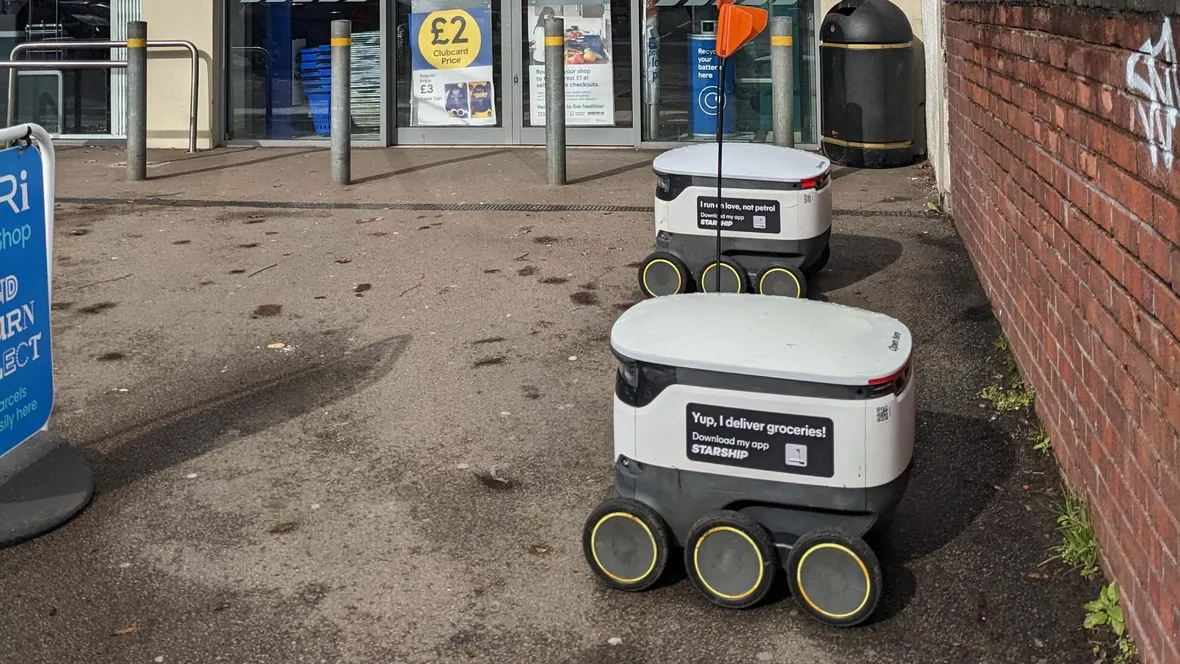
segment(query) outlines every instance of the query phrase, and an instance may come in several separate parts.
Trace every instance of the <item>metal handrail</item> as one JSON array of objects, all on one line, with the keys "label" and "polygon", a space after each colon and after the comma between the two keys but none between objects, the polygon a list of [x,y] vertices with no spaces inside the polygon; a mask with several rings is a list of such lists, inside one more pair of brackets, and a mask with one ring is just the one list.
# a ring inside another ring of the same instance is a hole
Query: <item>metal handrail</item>
[{"label": "metal handrail", "polygon": [[[66,69],[103,69],[126,68],[126,61],[77,61],[73,64],[85,64],[86,66],[65,66],[69,61],[18,61],[17,56],[27,51],[46,50],[116,48],[127,48],[127,41],[74,41],[72,42],[29,42],[18,44],[11,52],[9,62],[0,62],[0,69],[38,69],[43,70]],[[197,132],[199,88],[199,53],[193,42],[182,40],[147,40],[147,47],[166,47],[185,48],[190,52],[191,64],[190,118],[189,137],[189,153],[197,153]],[[15,113],[17,76],[9,76],[8,88],[7,126],[12,126],[15,122]],[[34,63],[39,66],[33,67],[23,66]]]}]

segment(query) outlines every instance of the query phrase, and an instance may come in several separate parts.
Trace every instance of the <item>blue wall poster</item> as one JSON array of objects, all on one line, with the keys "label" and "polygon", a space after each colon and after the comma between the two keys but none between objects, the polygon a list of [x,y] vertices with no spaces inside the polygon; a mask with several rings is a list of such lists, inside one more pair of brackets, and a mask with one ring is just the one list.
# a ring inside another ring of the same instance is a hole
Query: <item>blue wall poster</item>
[{"label": "blue wall poster", "polygon": [[493,70],[490,0],[413,0],[409,36],[412,52],[412,126],[493,126],[497,124]]},{"label": "blue wall poster", "polygon": [[[721,61],[716,54],[716,34],[690,34],[689,48],[690,84],[690,132],[697,137],[715,137],[717,133],[717,118],[721,102],[719,82]],[[725,96],[724,136],[734,135],[736,129],[736,110],[733,105],[736,92],[736,67],[731,63],[726,67]]]},{"label": "blue wall poster", "polygon": [[41,430],[47,423],[52,409],[54,392],[50,326],[50,267],[41,152],[32,147],[0,150],[0,456],[6,454]]}]

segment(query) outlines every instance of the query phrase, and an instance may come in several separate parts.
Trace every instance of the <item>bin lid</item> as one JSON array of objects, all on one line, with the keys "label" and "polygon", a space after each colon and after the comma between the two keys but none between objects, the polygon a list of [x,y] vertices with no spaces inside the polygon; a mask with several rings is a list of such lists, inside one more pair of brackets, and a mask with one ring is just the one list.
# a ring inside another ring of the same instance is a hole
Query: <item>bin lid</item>
[{"label": "bin lid", "polygon": [[[722,168],[724,179],[737,179],[782,182],[797,182],[807,179],[819,177],[830,170],[831,162],[827,157],[797,149],[764,144],[733,143],[724,145]],[[660,154],[653,162],[653,168],[657,174],[681,175],[717,179],[717,143],[701,143],[674,149]]]},{"label": "bin lid", "polygon": [[617,354],[633,360],[683,368],[839,385],[865,386],[874,380],[889,377],[901,370],[910,356],[913,342],[908,327],[887,315],[835,303],[766,295],[721,293],[692,293],[666,296],[645,300],[628,309],[613,325],[610,345]]},{"label": "bin lid", "polygon": [[887,0],[843,0],[831,8],[825,16],[820,29],[820,42],[852,44],[902,44],[912,42],[913,33],[909,20],[900,7]]}]

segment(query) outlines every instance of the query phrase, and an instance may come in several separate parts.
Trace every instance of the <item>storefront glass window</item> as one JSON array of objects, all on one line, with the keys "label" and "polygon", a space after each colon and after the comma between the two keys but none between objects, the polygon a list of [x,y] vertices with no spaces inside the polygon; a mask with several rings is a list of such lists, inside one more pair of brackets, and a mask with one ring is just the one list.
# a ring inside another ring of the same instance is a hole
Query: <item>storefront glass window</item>
[{"label": "storefront glass window", "polygon": [[332,20],[352,21],[351,96],[354,136],[378,135],[380,131],[380,109],[381,105],[380,0],[353,0],[349,2],[315,2],[227,0],[229,38],[228,71],[229,109],[227,139],[234,140],[311,138],[330,135],[330,33]]},{"label": "storefront glass window", "polygon": [[[717,128],[717,60],[714,53],[717,7],[711,3],[691,6],[684,2],[673,5],[658,0],[644,0],[646,5],[642,62],[644,77],[643,139],[649,141],[715,140]],[[771,142],[773,93],[770,75],[770,43],[769,28],[730,59],[725,77],[726,105],[724,134],[732,140]],[[818,141],[815,119],[816,71],[814,59],[815,0],[800,0],[792,4],[771,4],[768,8],[772,16],[790,16],[793,20],[795,65],[794,114],[796,143],[810,144]]]},{"label": "storefront glass window", "polygon": [[503,127],[503,99],[506,91],[501,80],[501,28],[499,0],[396,0],[397,40],[397,127],[467,126]]},{"label": "storefront glass window", "polygon": [[630,7],[630,0],[524,0],[524,58],[523,125],[543,127],[545,123],[545,69],[544,18],[562,18],[566,34],[565,58],[567,127],[633,127]]},{"label": "storefront glass window", "polygon": [[[0,90],[7,90],[9,76],[17,75],[16,122],[36,122],[52,134],[89,135],[106,135],[114,133],[112,125],[112,76],[120,80],[125,73],[117,70],[47,70],[0,71]],[[16,45],[22,42],[108,41],[112,39],[111,29],[112,21],[127,21],[130,17],[121,15],[129,3],[122,3],[114,10],[105,2],[49,0],[3,1],[3,11],[0,15],[0,50],[5,60]],[[20,59],[42,61],[90,61],[111,59],[111,49],[59,49],[27,51]],[[0,109],[7,115],[7,94],[0,96]],[[121,110],[121,100],[116,100]]]}]

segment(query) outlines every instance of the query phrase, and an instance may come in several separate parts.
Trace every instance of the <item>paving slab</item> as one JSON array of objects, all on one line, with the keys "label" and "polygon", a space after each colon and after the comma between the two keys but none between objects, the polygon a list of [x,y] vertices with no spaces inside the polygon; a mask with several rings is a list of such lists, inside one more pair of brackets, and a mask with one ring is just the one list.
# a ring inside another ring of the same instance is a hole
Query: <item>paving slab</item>
[{"label": "paving slab", "polygon": [[[149,183],[124,183],[117,149],[63,149],[61,197],[58,215],[54,322],[59,391],[52,429],[80,446],[96,471],[95,501],[77,519],[40,538],[0,552],[0,661],[27,664],[74,662],[796,662],[800,663],[1085,662],[1092,659],[1080,627],[1093,587],[1053,564],[1041,567],[1053,538],[1048,491],[1056,487],[1055,470],[976,396],[1005,369],[992,344],[1000,331],[950,220],[924,213],[931,191],[923,168],[847,172],[837,178],[832,262],[814,284],[820,297],[897,316],[915,335],[919,407],[914,476],[893,526],[878,545],[888,584],[882,609],[870,625],[850,630],[829,629],[801,615],[783,587],[768,605],[740,613],[714,608],[681,579],[644,594],[613,593],[596,583],[581,555],[580,534],[586,514],[610,491],[614,362],[607,343],[612,322],[639,298],[635,269],[652,244],[649,212],[526,212],[351,209],[349,202],[556,202],[651,206],[650,153],[581,150],[569,160],[576,185],[547,188],[540,152],[518,150],[369,151],[355,161],[365,183],[342,190],[325,187],[327,154],[302,150],[230,150],[194,157],[162,155]],[[233,201],[319,202],[336,204],[318,209],[228,206]],[[170,205],[166,200],[213,201],[206,206]]]}]

